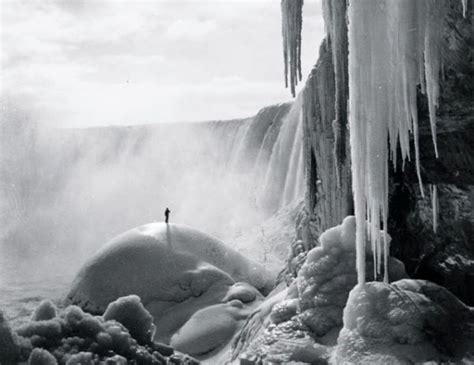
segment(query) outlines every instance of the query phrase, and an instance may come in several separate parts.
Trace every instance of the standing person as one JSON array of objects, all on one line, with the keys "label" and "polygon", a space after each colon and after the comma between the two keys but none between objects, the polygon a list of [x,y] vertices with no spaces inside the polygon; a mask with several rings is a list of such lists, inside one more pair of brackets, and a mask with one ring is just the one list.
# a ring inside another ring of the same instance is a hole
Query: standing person
[{"label": "standing person", "polygon": [[166,209],[164,213],[165,217],[165,223],[168,224],[169,219],[169,215],[171,211],[167,208]]}]

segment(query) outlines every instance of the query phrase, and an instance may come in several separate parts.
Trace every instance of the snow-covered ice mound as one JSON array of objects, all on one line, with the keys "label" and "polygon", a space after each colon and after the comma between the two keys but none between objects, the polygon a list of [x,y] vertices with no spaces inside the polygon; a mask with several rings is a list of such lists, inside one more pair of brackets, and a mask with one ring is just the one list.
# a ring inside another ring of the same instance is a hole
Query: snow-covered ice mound
[{"label": "snow-covered ice mound", "polygon": [[474,361],[474,309],[466,306],[445,288],[427,281],[417,280],[402,280],[390,284],[374,282],[356,286],[351,292],[344,313],[344,327],[340,333],[337,346],[332,359],[333,363],[382,364],[407,364],[431,362],[436,363],[460,362],[463,358],[466,364]]},{"label": "snow-covered ice mound", "polygon": [[133,294],[139,296],[146,309],[151,313],[156,329],[155,340],[170,344],[179,350],[202,358],[215,355],[225,347],[245,321],[248,316],[263,299],[261,292],[266,293],[273,287],[274,276],[258,264],[248,259],[216,239],[189,227],[174,224],[152,223],[129,231],[113,239],[88,261],[79,272],[67,297],[67,302],[78,305],[87,311],[94,313],[103,313],[108,304],[120,297]]},{"label": "snow-covered ice mound", "polygon": [[226,283],[230,285],[238,281],[246,282],[266,293],[273,285],[274,277],[257,263],[251,261],[218,240],[197,230],[183,225],[159,223],[152,223],[131,230],[114,238],[95,254],[82,268],[73,283],[67,299],[71,303],[76,304],[89,312],[102,313],[109,303],[120,297],[132,294],[137,294],[145,305],[153,301],[159,300],[165,302],[180,302],[192,296],[197,297],[217,283]]}]

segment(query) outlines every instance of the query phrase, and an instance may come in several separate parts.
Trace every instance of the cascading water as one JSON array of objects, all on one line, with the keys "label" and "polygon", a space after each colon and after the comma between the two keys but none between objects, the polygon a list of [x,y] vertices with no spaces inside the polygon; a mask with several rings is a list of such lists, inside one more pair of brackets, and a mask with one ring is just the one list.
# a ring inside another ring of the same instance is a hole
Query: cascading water
[{"label": "cascading water", "polygon": [[[34,155],[41,174],[35,179],[20,175],[16,177],[18,186],[28,183],[30,191],[37,191],[36,195],[28,196],[30,210],[24,214],[14,214],[22,198],[19,194],[11,194],[11,185],[2,187],[2,192],[13,213],[3,218],[3,226],[18,227],[5,240],[4,245],[14,245],[27,251],[31,247],[35,254],[56,245],[69,249],[85,248],[86,254],[117,233],[148,221],[161,220],[162,211],[167,205],[172,209],[171,220],[192,225],[225,239],[250,225],[258,224],[283,207],[303,197],[303,173],[301,103],[298,98],[293,104],[289,103],[264,108],[256,116],[239,120],[192,123],[166,124],[126,127],[108,127],[77,130],[56,130],[53,135],[50,130],[46,141],[38,134]],[[48,242],[39,242],[31,237],[41,237],[48,231]]]}]

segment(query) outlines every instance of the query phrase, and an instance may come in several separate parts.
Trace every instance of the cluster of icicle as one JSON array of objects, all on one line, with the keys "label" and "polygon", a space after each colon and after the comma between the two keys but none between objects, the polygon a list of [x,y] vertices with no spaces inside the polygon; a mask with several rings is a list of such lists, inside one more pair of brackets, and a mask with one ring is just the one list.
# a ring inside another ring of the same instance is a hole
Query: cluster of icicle
[{"label": "cluster of icicle", "polygon": [[[436,141],[436,110],[439,94],[439,77],[442,64],[442,32],[445,10],[445,1],[435,0],[355,0],[349,2],[348,13],[349,63],[349,118],[354,201],[357,224],[357,266],[359,283],[365,283],[365,244],[368,237],[371,242],[376,269],[380,274],[382,255],[385,266],[389,250],[386,235],[388,208],[388,157],[395,161],[399,142],[402,161],[410,158],[410,133],[414,134],[415,154],[418,177],[422,188],[419,163],[417,97],[417,86],[427,95],[433,140],[436,156],[438,156]],[[388,280],[386,266],[384,280]]]},{"label": "cluster of icicle", "polygon": [[295,96],[295,87],[302,78],[301,67],[301,40],[302,18],[302,14],[303,0],[281,0],[282,22],[283,49],[285,73],[285,86],[288,87],[288,80],[289,78],[291,91],[292,95]]}]

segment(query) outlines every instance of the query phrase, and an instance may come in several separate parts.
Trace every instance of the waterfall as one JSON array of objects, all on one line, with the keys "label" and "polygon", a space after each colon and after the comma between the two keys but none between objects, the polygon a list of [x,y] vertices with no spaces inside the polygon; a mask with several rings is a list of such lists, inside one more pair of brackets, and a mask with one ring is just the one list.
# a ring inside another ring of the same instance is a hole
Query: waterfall
[{"label": "waterfall", "polygon": [[[14,175],[15,186],[28,186],[28,204],[22,204],[20,194],[7,194],[13,185],[0,184],[1,195],[6,197],[9,215],[2,218],[3,231],[9,232],[3,243],[34,254],[52,247],[64,246],[68,250],[81,248],[81,254],[86,254],[111,237],[132,227],[151,221],[162,220],[164,208],[168,206],[171,210],[171,222],[179,222],[193,226],[224,239],[262,222],[280,209],[302,199],[304,178],[302,142],[301,101],[298,97],[294,103],[286,103],[263,108],[255,116],[243,119],[194,123],[178,123],[45,131],[34,146],[35,165],[41,173],[37,177]],[[17,206],[28,206],[30,211],[14,214]],[[16,165],[22,165],[25,161],[15,161]]]}]

